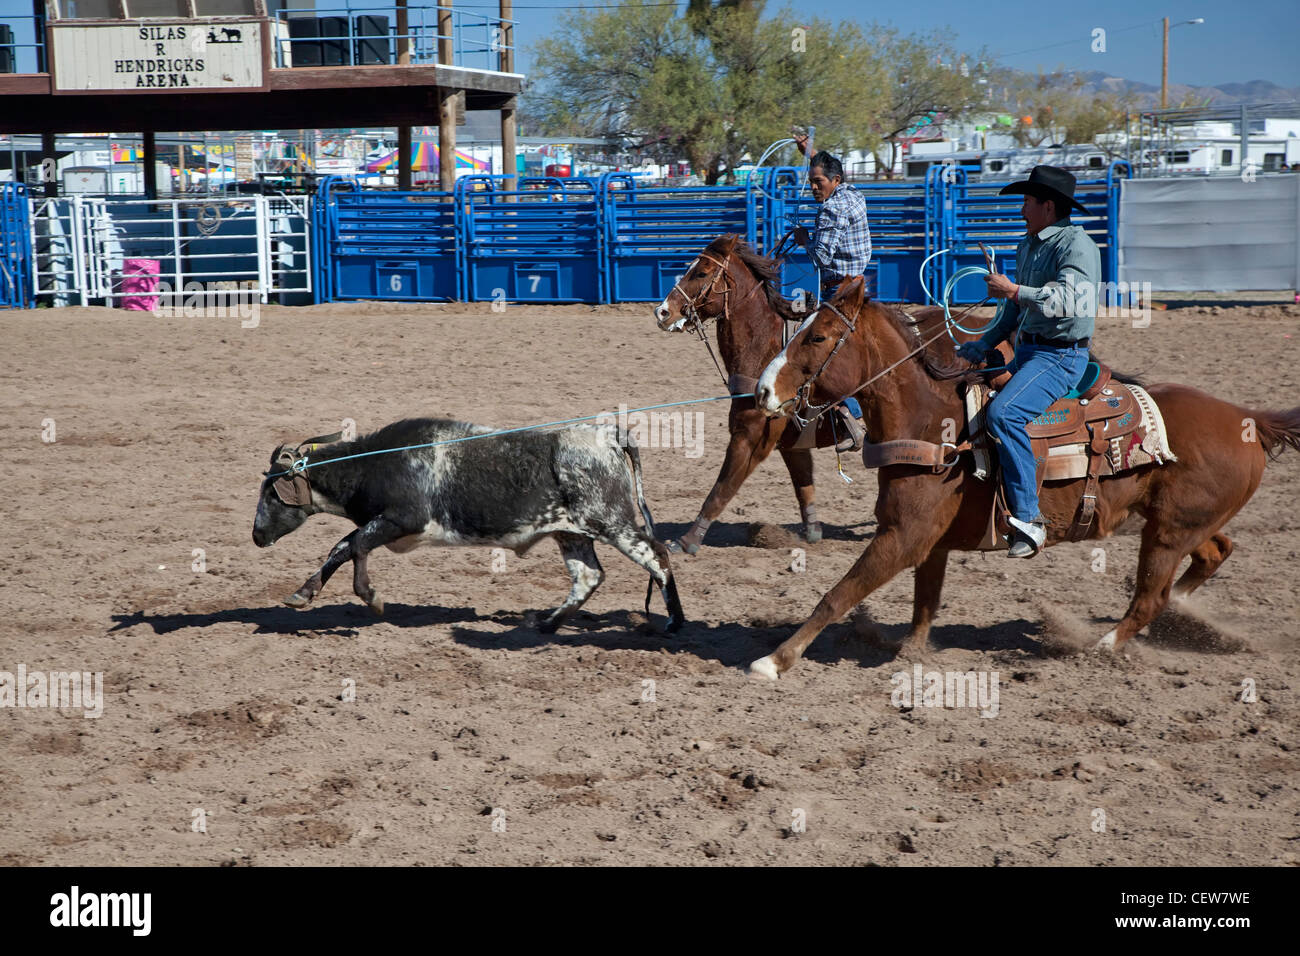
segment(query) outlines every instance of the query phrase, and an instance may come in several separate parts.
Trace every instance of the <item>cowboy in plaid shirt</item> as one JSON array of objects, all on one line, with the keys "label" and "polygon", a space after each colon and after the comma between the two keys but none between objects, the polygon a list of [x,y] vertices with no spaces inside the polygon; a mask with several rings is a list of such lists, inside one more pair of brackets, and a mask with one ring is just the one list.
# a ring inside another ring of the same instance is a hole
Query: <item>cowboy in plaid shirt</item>
[{"label": "cowboy in plaid shirt", "polygon": [[[815,199],[821,204],[817,217],[815,234],[810,237],[806,227],[797,227],[793,236],[796,243],[807,248],[811,258],[820,271],[821,301],[829,300],[845,279],[864,274],[870,261],[872,248],[866,206],[861,194],[843,182],[843,170],[841,162],[824,150],[812,157],[809,170],[809,183]],[[842,451],[855,451],[861,448],[866,430],[859,421],[861,411],[856,400],[851,399],[836,407],[849,436],[836,447]],[[807,137],[796,135],[795,141],[801,152],[807,152]]]}]

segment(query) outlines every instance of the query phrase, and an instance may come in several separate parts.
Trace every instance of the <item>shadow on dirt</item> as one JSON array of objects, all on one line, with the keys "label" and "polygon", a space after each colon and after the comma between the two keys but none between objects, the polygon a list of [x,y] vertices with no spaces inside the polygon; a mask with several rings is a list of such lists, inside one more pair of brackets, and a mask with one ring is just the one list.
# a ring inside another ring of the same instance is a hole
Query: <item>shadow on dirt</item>
[{"label": "shadow on dirt", "polygon": [[[735,623],[712,624],[688,621],[676,635],[662,632],[663,616],[656,613],[648,624],[643,613],[616,611],[603,614],[580,612],[555,635],[537,632],[530,614],[499,613],[488,618],[496,623],[514,625],[504,633],[459,626],[451,629],[452,638],[459,644],[482,649],[533,650],[550,646],[589,647],[596,650],[629,650],[682,652],[729,667],[743,667],[774,650],[798,628],[794,626],[765,627]],[[988,629],[962,625],[934,628],[927,653],[936,654],[949,648],[985,651],[1017,651],[1039,656],[1038,623],[1018,619]],[[805,655],[805,660],[828,665],[844,660],[857,662],[863,668],[873,668],[901,659],[897,642],[881,642],[863,638],[849,622],[827,627]],[[898,637],[907,629],[900,626]]]},{"label": "shadow on dirt", "polygon": [[[742,667],[772,651],[796,630],[796,625],[764,626],[740,623],[713,624],[688,621],[676,635],[663,632],[665,616],[622,610],[599,614],[579,611],[556,633],[541,633],[536,622],[545,611],[499,611],[482,614],[475,609],[389,603],[380,618],[360,604],[332,604],[300,610],[278,607],[238,608],[198,613],[149,614],[144,611],[113,615],[110,633],[144,625],[158,635],[228,623],[253,625],[255,634],[304,635],[355,637],[367,626],[384,623],[407,629],[451,624],[451,637],[457,644],[482,649],[525,651],[553,647],[589,647],[596,650],[631,650],[685,653],[729,667]],[[852,623],[844,622],[827,628],[804,656],[806,660],[829,665],[847,659],[869,669],[900,659],[897,642],[907,630],[903,625],[882,628],[881,639],[860,634]],[[960,624],[934,628],[926,654],[936,654],[947,649],[1041,653],[1037,623],[1017,619],[988,629]],[[472,624],[491,622],[509,628],[504,631],[475,629]]]},{"label": "shadow on dirt", "polygon": [[166,634],[186,628],[201,628],[223,623],[252,624],[256,634],[296,634],[306,631],[355,635],[359,629],[374,624],[385,623],[401,627],[420,627],[451,624],[481,619],[473,608],[449,608],[427,605],[387,604],[383,617],[375,615],[360,603],[313,606],[303,610],[280,607],[234,608],[202,613],[148,614],[142,611],[111,616],[114,624],[109,633],[140,625],[150,626],[156,634]]},{"label": "shadow on dirt", "polygon": [[[746,521],[726,522],[719,520],[710,526],[703,548],[754,547],[751,543],[751,523]],[[868,525],[841,526],[822,521],[823,540],[859,542],[865,546],[870,539],[874,530],[874,522]],[[663,542],[678,538],[691,528],[691,523],[659,522],[655,521],[655,536]],[[801,525],[797,524],[783,524],[777,526],[796,538],[800,536]]]}]

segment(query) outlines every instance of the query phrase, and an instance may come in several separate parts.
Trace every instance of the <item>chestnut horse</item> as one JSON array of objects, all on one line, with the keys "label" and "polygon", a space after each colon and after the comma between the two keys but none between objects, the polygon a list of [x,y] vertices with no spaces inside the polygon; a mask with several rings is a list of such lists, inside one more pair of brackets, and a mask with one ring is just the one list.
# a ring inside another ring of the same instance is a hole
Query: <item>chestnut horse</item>
[{"label": "chestnut horse", "polygon": [[[783,347],[785,322],[802,322],[808,316],[779,294],[779,264],[756,253],[734,233],[713,239],[654,312],[660,330],[681,332],[695,321],[717,320],[717,344],[733,394],[747,393],[747,397],[732,400],[729,415],[730,440],[720,472],[692,527],[670,548],[696,554],[709,527],[735,496],[741,485],[774,448],[779,449],[788,471],[799,503],[805,540],[815,542],[823,537],[816,513],[811,448],[793,448],[800,431],[782,418],[771,418],[758,409],[751,395],[761,372]],[[814,447],[832,446],[836,439],[828,422],[823,422]],[[925,309],[927,313],[941,314],[941,309]]]},{"label": "chestnut horse", "polygon": [[[1134,596],[1122,621],[1099,641],[1098,648],[1117,650],[1158,615],[1173,596],[1181,600],[1212,576],[1233,550],[1232,541],[1219,529],[1248,502],[1259,485],[1266,462],[1288,446],[1300,450],[1300,406],[1286,411],[1253,411],[1180,384],[1159,384],[1146,389],[1160,408],[1176,460],[1102,478],[1089,538],[1107,537],[1132,513],[1144,518]],[[919,330],[891,308],[864,299],[861,278],[845,284],[827,307],[814,312],[762,374],[756,393],[760,410],[771,416],[790,414],[800,400],[821,404],[852,393],[860,400],[871,440],[920,439],[939,443],[944,418],[965,421],[958,383],[966,363],[954,360],[952,343],[945,334],[927,349],[922,344],[943,326]],[[912,626],[902,648],[914,652],[924,647],[939,603],[949,551],[977,549],[990,515],[995,482],[976,479],[968,455],[946,470],[900,464],[880,468],[876,535],[846,575],[821,599],[810,618],[773,653],[750,664],[750,676],[773,679],[796,663],[816,635],[905,568],[915,568],[916,586]],[[1039,505],[1049,524],[1047,546],[1062,542],[1080,503],[1084,479],[1044,482]],[[1174,585],[1173,576],[1183,558],[1191,555],[1191,565]]]}]

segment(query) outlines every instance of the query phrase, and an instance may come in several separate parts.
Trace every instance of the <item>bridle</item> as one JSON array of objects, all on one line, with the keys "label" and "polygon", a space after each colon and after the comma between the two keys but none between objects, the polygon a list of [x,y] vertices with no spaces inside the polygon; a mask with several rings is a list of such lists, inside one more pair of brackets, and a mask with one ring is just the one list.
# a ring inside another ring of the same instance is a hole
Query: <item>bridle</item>
[{"label": "bridle", "polygon": [[[819,306],[818,311],[824,308],[833,312],[841,321],[844,327],[835,345],[816,372],[803,383],[789,401],[793,403],[790,413],[792,417],[801,428],[805,428],[828,410],[844,399],[839,399],[823,405],[814,405],[811,398],[812,386],[829,365],[848,339],[856,330],[856,321],[850,319],[834,305],[825,301]],[[800,410],[811,413],[807,418],[800,414]],[[815,311],[809,321],[817,315]]]},{"label": "bridle", "polygon": [[[718,315],[700,315],[699,307],[706,303],[712,295],[719,291],[718,285],[721,280],[727,280],[722,286],[723,309],[722,318],[729,319],[729,295],[733,291],[734,283],[726,269],[734,253],[729,252],[725,258],[721,261],[706,252],[701,252],[688,268],[681,278],[674,283],[673,290],[681,295],[684,301],[682,313],[698,330],[702,320],[717,319]],[[718,267],[708,284],[703,286],[694,296],[688,296],[681,286],[681,280],[694,269],[701,259],[711,262]]]},{"label": "bridle", "polygon": [[[811,398],[813,384],[825,370],[851,334],[856,331],[856,321],[852,321],[831,303],[825,302],[818,308],[828,308],[838,316],[845,326],[835,346],[815,373],[805,381],[785,404],[791,405],[789,414],[802,427],[806,427],[827,411],[849,398],[923,351],[931,344],[947,334],[947,321],[942,322],[939,332],[927,339],[893,363],[870,377],[850,391],[836,399],[821,405],[813,405]],[[800,410],[812,413],[806,419],[800,414]],[[809,321],[817,315],[815,311]]]},{"label": "bridle", "polygon": [[[701,252],[676,282],[669,294],[676,291],[684,301],[682,312],[690,329],[705,345],[724,383],[729,384],[729,380],[716,355],[704,329],[704,324],[708,319],[730,322],[730,296],[735,290],[735,279],[730,276],[727,268],[734,254],[734,249],[721,260],[706,252]],[[682,279],[694,269],[702,258],[718,266],[712,277],[694,296],[688,296],[681,284]],[[709,315],[701,314],[700,308],[720,291],[722,296],[722,313]],[[761,278],[755,278],[754,286],[737,301],[738,305],[748,299],[765,284]]]},{"label": "bridle", "polygon": [[264,476],[276,478],[272,484],[273,492],[282,503],[292,507],[301,507],[311,503],[311,487],[305,472],[308,465],[308,454],[321,445],[330,444],[342,438],[342,431],[329,435],[317,436],[301,443],[294,449],[285,444],[279,446],[273,456],[272,468],[280,468],[278,472],[267,471]]}]

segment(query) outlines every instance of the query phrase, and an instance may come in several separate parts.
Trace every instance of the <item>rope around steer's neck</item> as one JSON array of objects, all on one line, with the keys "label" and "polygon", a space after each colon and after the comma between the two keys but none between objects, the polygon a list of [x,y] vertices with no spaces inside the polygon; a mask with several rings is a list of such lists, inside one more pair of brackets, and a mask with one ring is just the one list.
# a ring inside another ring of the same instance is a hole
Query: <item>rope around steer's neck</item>
[{"label": "rope around steer's neck", "polygon": [[[270,478],[299,474],[312,467],[371,456],[440,446],[516,433],[572,424],[619,416],[619,412],[603,412],[599,414],[506,429],[432,442],[370,451],[318,461],[310,461],[306,455],[295,461],[291,469],[266,475]],[[752,393],[746,394],[731,394],[685,401],[658,404],[622,411],[622,415],[659,409],[719,401],[752,398]]]}]

